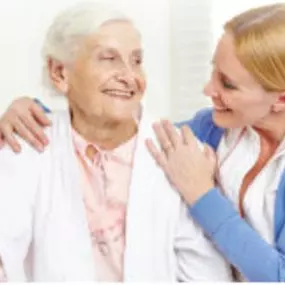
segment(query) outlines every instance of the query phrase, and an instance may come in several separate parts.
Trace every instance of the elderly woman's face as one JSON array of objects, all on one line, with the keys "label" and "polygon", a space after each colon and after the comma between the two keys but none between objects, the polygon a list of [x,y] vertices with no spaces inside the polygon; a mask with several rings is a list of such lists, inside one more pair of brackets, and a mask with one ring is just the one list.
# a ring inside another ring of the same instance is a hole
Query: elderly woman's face
[{"label": "elderly woman's face", "polygon": [[113,21],[102,25],[94,35],[88,37],[78,51],[75,62],[68,71],[68,90],[67,94],[71,108],[80,112],[89,117],[100,118],[109,121],[120,121],[130,119],[138,108],[145,90],[145,79],[142,67],[142,52],[139,32],[134,28],[132,24],[126,21]]}]

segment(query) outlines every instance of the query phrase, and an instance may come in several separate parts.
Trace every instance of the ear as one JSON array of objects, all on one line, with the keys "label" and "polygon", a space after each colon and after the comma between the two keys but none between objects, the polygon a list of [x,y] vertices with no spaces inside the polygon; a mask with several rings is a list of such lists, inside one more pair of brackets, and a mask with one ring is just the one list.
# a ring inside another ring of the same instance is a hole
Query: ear
[{"label": "ear", "polygon": [[285,91],[283,92],[279,92],[275,95],[277,95],[277,99],[275,103],[274,103],[272,107],[272,111],[275,113],[277,113],[285,111]]},{"label": "ear", "polygon": [[48,58],[47,60],[48,62],[47,63],[49,75],[51,81],[57,90],[61,93],[66,94],[68,90],[68,72],[66,68],[63,63],[59,62],[59,61],[52,58]]}]

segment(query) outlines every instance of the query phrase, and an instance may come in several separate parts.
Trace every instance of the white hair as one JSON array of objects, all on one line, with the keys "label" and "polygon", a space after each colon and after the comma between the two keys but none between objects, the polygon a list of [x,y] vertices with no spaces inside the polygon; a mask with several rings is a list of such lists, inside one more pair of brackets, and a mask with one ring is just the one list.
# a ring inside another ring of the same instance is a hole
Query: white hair
[{"label": "white hair", "polygon": [[88,2],[86,3],[80,3],[65,10],[55,17],[55,18],[48,30],[45,38],[42,50],[42,57],[44,62],[43,73],[43,82],[46,87],[52,87],[48,74],[47,62],[50,57],[64,63],[72,61],[75,52],[81,41],[88,36],[96,32],[96,30],[105,23],[109,21],[113,21],[122,20],[132,22],[130,18],[121,12],[101,2]]}]

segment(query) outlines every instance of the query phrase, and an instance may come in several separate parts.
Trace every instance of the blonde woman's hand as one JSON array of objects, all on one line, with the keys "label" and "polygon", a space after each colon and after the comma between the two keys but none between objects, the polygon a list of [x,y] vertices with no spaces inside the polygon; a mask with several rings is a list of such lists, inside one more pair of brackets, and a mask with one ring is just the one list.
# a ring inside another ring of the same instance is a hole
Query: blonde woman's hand
[{"label": "blonde woman's hand", "polygon": [[26,97],[22,97],[12,102],[12,103],[0,119],[0,149],[6,143],[11,147],[14,152],[20,152],[21,148],[19,143],[15,137],[15,133],[21,137],[28,142],[31,146],[35,148],[39,151],[43,151],[44,147],[48,144],[48,140],[44,132],[43,128],[51,124],[43,109],[33,99]]},{"label": "blonde woman's hand", "polygon": [[181,135],[169,121],[165,120],[159,123],[155,123],[153,126],[156,136],[160,145],[161,151],[156,147],[152,140],[148,139],[146,143],[148,149],[158,164],[164,171],[170,181],[187,203],[191,205],[213,188],[215,184],[214,181],[214,176],[216,165],[216,156],[213,150],[207,145],[201,146],[192,132],[186,125],[181,128]]}]

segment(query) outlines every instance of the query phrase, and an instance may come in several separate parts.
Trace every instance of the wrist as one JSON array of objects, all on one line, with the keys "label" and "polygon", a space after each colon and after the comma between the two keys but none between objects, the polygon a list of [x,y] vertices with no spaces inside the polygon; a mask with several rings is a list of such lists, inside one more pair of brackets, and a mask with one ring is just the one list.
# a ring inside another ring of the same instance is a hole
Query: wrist
[{"label": "wrist", "polygon": [[214,183],[209,183],[202,185],[197,187],[196,186],[194,190],[193,187],[191,190],[186,192],[188,194],[186,195],[185,195],[184,199],[187,204],[192,205],[194,204],[206,194],[212,189],[215,187]]}]

